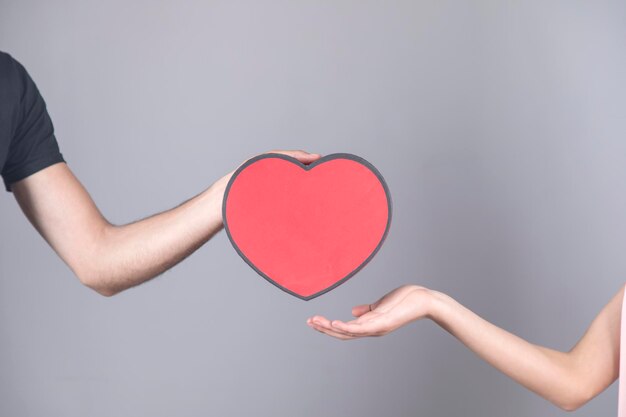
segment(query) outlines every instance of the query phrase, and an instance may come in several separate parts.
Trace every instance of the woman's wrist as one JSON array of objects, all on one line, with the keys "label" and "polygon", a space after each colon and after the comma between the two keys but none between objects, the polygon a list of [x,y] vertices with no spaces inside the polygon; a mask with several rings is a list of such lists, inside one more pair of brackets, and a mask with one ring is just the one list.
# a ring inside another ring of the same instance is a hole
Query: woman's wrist
[{"label": "woman's wrist", "polygon": [[443,293],[420,286],[416,285],[409,285],[410,290],[404,301],[411,307],[410,321],[414,321],[424,319],[429,319],[436,321],[442,314],[447,297]]},{"label": "woman's wrist", "polygon": [[450,308],[454,301],[451,297],[441,292],[433,290],[428,290],[428,307],[427,311],[426,316],[433,321],[439,324],[445,323],[445,319],[450,311]]}]

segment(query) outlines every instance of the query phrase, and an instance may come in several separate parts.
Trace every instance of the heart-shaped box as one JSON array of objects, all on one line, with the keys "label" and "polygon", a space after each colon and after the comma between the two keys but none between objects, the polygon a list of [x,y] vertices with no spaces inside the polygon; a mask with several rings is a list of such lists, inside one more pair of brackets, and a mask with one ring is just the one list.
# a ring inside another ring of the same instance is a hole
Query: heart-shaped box
[{"label": "heart-shaped box", "polygon": [[375,167],[360,157],[349,154],[330,154],[306,166],[292,157],[281,154],[263,154],[249,160],[236,170],[226,188],[223,204],[223,220],[228,237],[238,253],[256,272],[281,289],[301,299],[310,300],[338,286],[354,275],[369,262],[381,247],[390,228],[392,209],[390,194],[384,179]]}]

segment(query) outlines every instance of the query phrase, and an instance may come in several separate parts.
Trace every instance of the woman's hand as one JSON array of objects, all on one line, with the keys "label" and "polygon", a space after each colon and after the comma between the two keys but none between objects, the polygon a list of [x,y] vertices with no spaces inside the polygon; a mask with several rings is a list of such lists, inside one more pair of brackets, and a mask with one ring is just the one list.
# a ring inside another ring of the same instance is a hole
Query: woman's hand
[{"label": "woman's hand", "polygon": [[346,322],[338,320],[331,321],[322,316],[315,316],[308,319],[307,324],[314,329],[333,337],[344,340],[348,340],[362,337],[383,336],[413,321],[429,316],[430,312],[433,292],[426,288],[413,285],[407,285],[398,288],[387,294],[373,304],[366,304],[357,306],[352,309],[352,314],[357,319]]},{"label": "woman's hand", "polygon": [[354,308],[352,312],[356,319],[348,322],[332,321],[320,316],[314,316],[307,321],[308,325],[321,332],[333,337],[344,340],[370,336],[382,336],[412,321],[427,317],[447,331],[482,359],[522,385],[565,410],[575,410],[600,393],[616,380],[619,374],[620,328],[624,287],[620,290],[598,315],[579,342],[566,353],[533,344],[486,321],[447,295],[421,287],[411,285],[398,288],[371,305],[361,305]]}]

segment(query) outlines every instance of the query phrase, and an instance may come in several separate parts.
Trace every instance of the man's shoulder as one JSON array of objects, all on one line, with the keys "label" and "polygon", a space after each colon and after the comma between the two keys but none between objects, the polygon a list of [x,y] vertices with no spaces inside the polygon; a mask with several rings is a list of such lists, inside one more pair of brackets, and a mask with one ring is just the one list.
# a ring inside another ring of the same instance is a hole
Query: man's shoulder
[{"label": "man's shoulder", "polygon": [[24,93],[25,86],[28,78],[26,70],[19,62],[8,53],[0,51],[0,107],[5,111],[14,108],[20,101]]},{"label": "man's shoulder", "polygon": [[6,60],[14,60],[14,59],[9,53],[2,51],[0,51],[0,62],[4,62]]},{"label": "man's shoulder", "polygon": [[20,65],[19,64],[10,54],[2,51],[0,51],[0,72],[4,73],[8,71],[15,71],[15,68]]},{"label": "man's shoulder", "polygon": [[8,82],[12,84],[21,79],[25,70],[21,64],[14,58],[9,54],[0,50],[0,82]]}]

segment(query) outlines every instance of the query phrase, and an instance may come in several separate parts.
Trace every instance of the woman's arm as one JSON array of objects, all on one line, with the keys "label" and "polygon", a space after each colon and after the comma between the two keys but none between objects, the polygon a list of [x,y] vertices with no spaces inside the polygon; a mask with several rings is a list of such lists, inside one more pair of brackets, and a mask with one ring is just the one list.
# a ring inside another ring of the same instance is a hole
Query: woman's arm
[{"label": "woman's arm", "polygon": [[530,343],[486,321],[447,295],[418,286],[405,286],[393,291],[372,305],[363,305],[353,308],[353,315],[357,318],[351,322],[332,321],[320,316],[311,317],[307,323],[316,330],[344,340],[370,336],[382,336],[414,320],[429,318],[446,330],[484,360],[519,383],[565,410],[575,410],[607,388],[618,377],[619,361],[621,309],[624,292],[623,287],[600,312],[578,343],[568,352],[561,352]]}]

